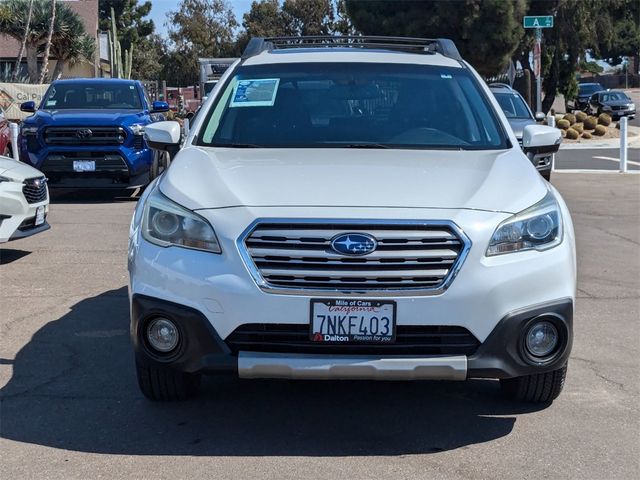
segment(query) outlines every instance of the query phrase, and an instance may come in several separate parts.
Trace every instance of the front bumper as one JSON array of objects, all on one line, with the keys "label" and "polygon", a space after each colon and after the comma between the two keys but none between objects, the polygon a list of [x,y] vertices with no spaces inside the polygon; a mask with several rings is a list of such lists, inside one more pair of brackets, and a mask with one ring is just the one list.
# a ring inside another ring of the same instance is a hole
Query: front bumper
[{"label": "front bumper", "polygon": [[[49,229],[49,225],[46,221],[49,207],[49,201],[48,194],[46,200],[36,203],[28,203],[22,191],[23,184],[19,182],[1,182],[0,187],[0,243],[27,237]],[[43,206],[45,210],[45,223],[35,227],[36,210]]]},{"label": "front bumper", "polygon": [[632,117],[634,117],[636,113],[635,109],[631,110],[616,110],[604,112],[610,115],[613,119],[617,119],[621,118],[625,116]]},{"label": "front bumper", "polygon": [[[365,355],[329,355],[240,351],[235,355],[203,315],[196,310],[166,301],[135,294],[132,298],[131,335],[138,363],[162,365],[181,371],[193,373],[230,373],[246,379],[267,378],[324,380],[465,380],[469,378],[507,378],[555,370],[566,364],[572,345],[572,329],[573,301],[567,299],[521,310],[505,316],[473,355],[431,355],[395,356]],[[523,351],[523,334],[531,320],[542,316],[553,317],[562,334],[562,345],[552,359],[543,364],[532,362]],[[170,318],[176,323],[181,335],[181,341],[176,352],[167,358],[156,354],[144,340],[144,329],[149,320],[159,316]]]}]

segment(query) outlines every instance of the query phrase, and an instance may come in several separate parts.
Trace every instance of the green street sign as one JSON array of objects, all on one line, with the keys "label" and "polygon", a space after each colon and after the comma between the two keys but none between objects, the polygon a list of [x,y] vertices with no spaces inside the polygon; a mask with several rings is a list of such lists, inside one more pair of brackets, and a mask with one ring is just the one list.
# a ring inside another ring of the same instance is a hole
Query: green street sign
[{"label": "green street sign", "polygon": [[552,28],[554,23],[554,16],[523,16],[523,24],[524,28]]}]

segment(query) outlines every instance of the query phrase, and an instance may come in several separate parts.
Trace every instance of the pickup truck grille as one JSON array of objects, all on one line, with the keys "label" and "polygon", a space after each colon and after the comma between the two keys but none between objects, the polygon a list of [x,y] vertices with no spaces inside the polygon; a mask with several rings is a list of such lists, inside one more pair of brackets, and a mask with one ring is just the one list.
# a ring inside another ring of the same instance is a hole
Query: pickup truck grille
[{"label": "pickup truck grille", "polygon": [[[414,290],[421,290],[426,293],[444,290],[465,257],[470,244],[462,232],[450,222],[415,222],[371,223],[335,221],[324,223],[291,221],[291,223],[259,223],[245,236],[240,248],[257,282],[262,288],[274,290],[337,291],[348,293]],[[361,233],[373,236],[378,242],[374,251],[366,255],[356,256],[346,255],[333,250],[331,244],[334,237],[347,233]]]},{"label": "pickup truck grille", "polygon": [[77,152],[67,152],[52,154],[48,155],[41,168],[43,172],[52,173],[69,173],[74,172],[73,164],[74,160],[91,160],[95,161],[95,172],[103,172],[128,174],[128,168],[126,163],[122,156],[117,152],[89,152],[79,151]]},{"label": "pickup truck grille", "polygon": [[38,178],[34,178],[28,179],[23,182],[23,186],[22,190],[25,197],[28,203],[32,204],[41,202],[47,199],[46,177],[40,177]]},{"label": "pickup truck grille", "polygon": [[385,355],[472,355],[479,346],[479,341],[465,328],[458,326],[414,326],[400,325],[396,326],[396,339],[394,343],[369,344],[364,343],[332,344],[311,341],[309,337],[309,324],[244,324],[235,329],[225,341],[231,350],[235,353],[243,351],[279,353],[342,354]]},{"label": "pickup truck grille", "polygon": [[121,127],[48,127],[45,131],[44,138],[46,144],[51,145],[118,145],[123,144],[126,138],[126,131]]}]

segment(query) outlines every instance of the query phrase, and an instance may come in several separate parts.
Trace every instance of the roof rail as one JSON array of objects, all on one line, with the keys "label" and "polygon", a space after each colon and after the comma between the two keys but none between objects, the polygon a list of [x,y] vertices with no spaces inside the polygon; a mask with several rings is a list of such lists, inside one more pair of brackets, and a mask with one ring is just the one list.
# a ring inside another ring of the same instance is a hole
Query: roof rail
[{"label": "roof rail", "polygon": [[488,86],[492,88],[503,88],[511,90],[513,90],[513,87],[510,85],[505,83],[499,82],[493,82],[488,84]]},{"label": "roof rail", "polygon": [[322,48],[333,47],[394,50],[414,53],[429,54],[438,53],[461,62],[462,58],[453,41],[449,39],[435,39],[404,37],[380,36],[301,36],[297,37],[252,37],[242,55],[242,59],[246,59],[268,50],[302,48]]}]

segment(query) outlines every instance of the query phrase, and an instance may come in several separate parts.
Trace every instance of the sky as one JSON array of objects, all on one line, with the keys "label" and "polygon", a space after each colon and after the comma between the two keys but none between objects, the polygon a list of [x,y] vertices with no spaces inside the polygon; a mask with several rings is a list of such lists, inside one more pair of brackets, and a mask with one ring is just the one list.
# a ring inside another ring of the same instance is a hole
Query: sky
[{"label": "sky", "polygon": [[[156,32],[164,36],[166,36],[167,29],[165,25],[166,19],[166,15],[168,12],[177,10],[180,2],[180,0],[151,0],[152,8],[149,17],[154,21]],[[236,16],[238,23],[242,23],[242,15],[250,9],[250,6],[253,0],[228,0],[228,2],[232,7]]]}]

